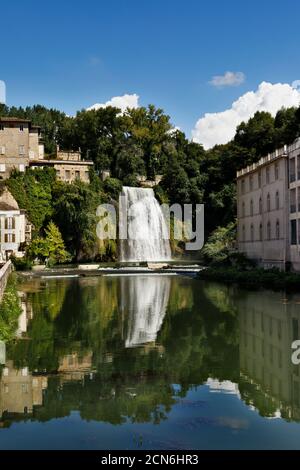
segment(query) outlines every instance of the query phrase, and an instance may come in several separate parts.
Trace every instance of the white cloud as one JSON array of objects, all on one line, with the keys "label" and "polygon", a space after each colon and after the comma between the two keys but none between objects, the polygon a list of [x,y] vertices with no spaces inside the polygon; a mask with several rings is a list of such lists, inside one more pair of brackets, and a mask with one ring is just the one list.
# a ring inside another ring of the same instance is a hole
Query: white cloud
[{"label": "white cloud", "polygon": [[292,87],[291,85],[278,83],[274,84],[262,82],[256,91],[247,92],[232,104],[231,108],[222,112],[214,113],[207,113],[198,120],[192,132],[193,141],[203,144],[204,148],[210,148],[217,144],[224,144],[230,141],[234,137],[237,126],[243,121],[247,121],[258,111],[268,111],[274,116],[281,107],[286,107],[299,106],[300,102],[300,90]]},{"label": "white cloud", "polygon": [[223,75],[221,75],[213,76],[210,82],[208,83],[216,87],[237,86],[241,84],[245,81],[245,74],[242,72],[234,72],[228,71]]},{"label": "white cloud", "polygon": [[101,108],[105,108],[109,106],[117,107],[117,108],[121,109],[122,113],[128,108],[138,108],[139,106],[139,96],[136,94],[125,94],[121,96],[115,96],[105,103],[97,103],[86,109],[89,111],[90,110],[96,110]]}]

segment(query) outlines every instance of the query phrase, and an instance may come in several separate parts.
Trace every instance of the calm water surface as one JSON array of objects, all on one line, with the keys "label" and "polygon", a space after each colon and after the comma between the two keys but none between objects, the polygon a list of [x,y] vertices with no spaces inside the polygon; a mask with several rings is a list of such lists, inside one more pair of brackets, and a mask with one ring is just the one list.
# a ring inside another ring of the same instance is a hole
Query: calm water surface
[{"label": "calm water surface", "polygon": [[291,342],[300,337],[300,296],[266,291],[252,292],[215,283],[199,281],[184,276],[131,276],[66,279],[28,279],[20,283],[23,313],[19,319],[17,338],[6,345],[6,354],[1,350],[0,391],[0,449],[259,449],[300,448],[300,367],[291,364]]}]

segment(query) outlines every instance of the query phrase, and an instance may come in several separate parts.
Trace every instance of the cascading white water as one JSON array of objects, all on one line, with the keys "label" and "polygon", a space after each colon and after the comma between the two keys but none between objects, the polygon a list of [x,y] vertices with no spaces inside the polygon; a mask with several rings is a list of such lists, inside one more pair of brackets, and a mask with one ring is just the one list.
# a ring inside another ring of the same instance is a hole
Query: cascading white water
[{"label": "cascading white water", "polygon": [[127,225],[127,239],[120,239],[120,261],[126,262],[153,261],[169,261],[171,258],[171,251],[168,236],[168,228],[159,204],[154,195],[153,189],[149,188],[145,188],[123,187],[121,196],[125,202],[126,211],[120,210],[120,226],[123,227]]},{"label": "cascading white water", "polygon": [[127,277],[121,278],[122,301],[121,308],[124,314],[128,319],[126,334],[125,347],[128,348],[136,347],[147,343],[155,341],[164,319],[166,312],[169,300],[171,281],[167,276],[158,277],[146,275],[137,277]]}]

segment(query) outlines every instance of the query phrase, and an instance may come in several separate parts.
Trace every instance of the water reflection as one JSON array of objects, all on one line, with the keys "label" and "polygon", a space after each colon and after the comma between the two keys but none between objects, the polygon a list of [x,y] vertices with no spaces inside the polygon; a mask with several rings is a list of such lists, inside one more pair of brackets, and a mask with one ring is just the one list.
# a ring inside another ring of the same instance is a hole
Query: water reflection
[{"label": "water reflection", "polygon": [[[248,429],[249,423],[238,407],[230,413],[218,412],[218,398],[226,396],[247,404],[247,410],[256,410],[266,418],[283,418],[288,421],[300,421],[300,367],[291,364],[291,342],[300,337],[300,325],[299,296],[285,296],[280,293],[242,291],[236,288],[179,277],[116,277],[26,281],[22,283],[22,311],[16,340],[6,344],[6,356],[1,367],[0,394],[0,427],[8,427],[15,422],[46,422],[54,418],[68,417],[76,410],[82,420],[114,424],[133,423],[163,423],[170,419],[173,411],[180,405],[186,414],[178,429],[195,428],[195,436],[202,429]],[[206,398],[189,398],[192,389]],[[214,399],[213,406],[207,406],[207,393]]]},{"label": "water reflection", "polygon": [[128,324],[125,344],[125,348],[129,348],[155,341],[166,313],[170,292],[171,279],[167,276],[163,277],[151,276],[140,276],[138,277],[125,277],[121,278],[121,309],[124,316],[128,315]]}]

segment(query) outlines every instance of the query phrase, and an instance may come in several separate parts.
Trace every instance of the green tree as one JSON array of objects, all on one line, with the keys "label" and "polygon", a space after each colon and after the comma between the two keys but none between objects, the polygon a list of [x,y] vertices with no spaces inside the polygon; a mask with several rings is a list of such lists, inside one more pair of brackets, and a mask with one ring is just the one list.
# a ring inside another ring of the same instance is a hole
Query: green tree
[{"label": "green tree", "polygon": [[45,230],[45,237],[38,237],[33,240],[30,246],[28,251],[28,255],[32,258],[38,258],[44,260],[46,259],[49,265],[64,263],[70,260],[70,254],[66,251],[63,239],[59,230],[57,226],[51,221],[50,222]]}]

